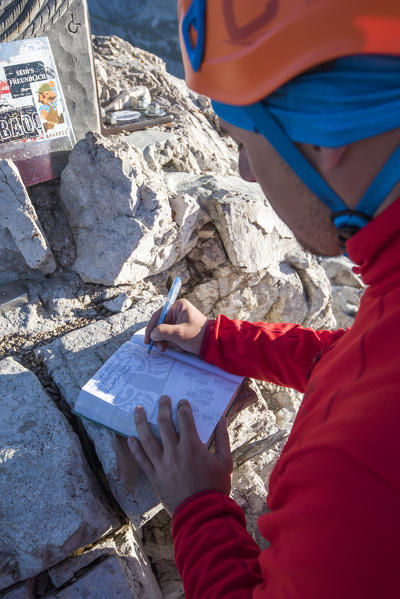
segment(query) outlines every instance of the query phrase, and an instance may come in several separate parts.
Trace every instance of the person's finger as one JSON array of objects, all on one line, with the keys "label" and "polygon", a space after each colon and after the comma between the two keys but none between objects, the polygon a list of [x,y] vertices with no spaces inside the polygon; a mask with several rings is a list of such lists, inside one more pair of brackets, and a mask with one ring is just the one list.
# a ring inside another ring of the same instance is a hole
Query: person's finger
[{"label": "person's finger", "polygon": [[165,352],[165,351],[167,348],[167,343],[164,341],[159,341],[161,342],[156,342],[154,343],[154,347],[155,347],[161,352]]},{"label": "person's finger", "polygon": [[134,457],[139,466],[149,480],[152,480],[154,473],[154,468],[143,449],[143,448],[139,440],[134,437],[130,437],[128,440],[128,445],[129,449]]},{"label": "person's finger", "polygon": [[215,455],[220,459],[226,461],[232,461],[230,446],[230,442],[228,430],[227,425],[227,417],[222,417],[218,423],[216,428],[215,435]]},{"label": "person's finger", "polygon": [[151,339],[150,334],[152,330],[156,325],[157,323],[162,310],[162,308],[161,308],[155,312],[151,317],[146,327],[145,333],[144,342],[147,346],[150,343]]},{"label": "person's finger", "polygon": [[158,426],[160,435],[164,450],[171,452],[175,448],[178,441],[178,438],[175,427],[172,420],[172,412],[171,401],[168,396],[162,396],[159,401],[158,420]]},{"label": "person's finger", "polygon": [[154,341],[162,341],[171,342],[180,345],[187,339],[187,333],[185,336],[185,325],[169,324],[163,324],[156,326],[151,332],[150,338]]},{"label": "person's finger", "polygon": [[182,304],[183,300],[179,299],[174,302],[167,313],[167,314],[164,320],[164,323],[169,324],[178,324],[180,321],[182,314]]},{"label": "person's finger", "polygon": [[142,406],[138,406],[135,410],[134,414],[137,433],[143,449],[146,455],[154,466],[162,457],[162,450],[156,438],[152,432],[146,416],[146,412]]},{"label": "person's finger", "polygon": [[179,437],[180,443],[184,446],[195,443],[202,444],[198,434],[196,426],[194,420],[193,413],[190,405],[187,400],[181,400],[178,405],[177,414],[177,418],[180,436]]}]

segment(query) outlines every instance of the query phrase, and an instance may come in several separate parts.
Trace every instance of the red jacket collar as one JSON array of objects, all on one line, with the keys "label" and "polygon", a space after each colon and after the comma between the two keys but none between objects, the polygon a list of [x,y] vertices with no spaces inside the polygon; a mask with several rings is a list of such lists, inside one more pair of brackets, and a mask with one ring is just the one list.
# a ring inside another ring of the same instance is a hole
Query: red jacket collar
[{"label": "red jacket collar", "polygon": [[353,268],[354,272],[361,275],[364,283],[368,285],[389,287],[396,283],[400,283],[400,197],[355,235],[347,243],[347,252],[350,258],[357,266]]}]

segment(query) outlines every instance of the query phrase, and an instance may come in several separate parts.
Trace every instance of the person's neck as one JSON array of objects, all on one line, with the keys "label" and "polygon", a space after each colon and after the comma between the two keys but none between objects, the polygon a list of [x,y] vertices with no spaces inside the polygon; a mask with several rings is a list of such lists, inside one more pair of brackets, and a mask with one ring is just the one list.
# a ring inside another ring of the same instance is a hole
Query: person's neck
[{"label": "person's neck", "polygon": [[374,215],[374,217],[378,216],[381,213],[387,208],[396,200],[400,197],[400,181],[399,181],[384,201],[378,208]]}]

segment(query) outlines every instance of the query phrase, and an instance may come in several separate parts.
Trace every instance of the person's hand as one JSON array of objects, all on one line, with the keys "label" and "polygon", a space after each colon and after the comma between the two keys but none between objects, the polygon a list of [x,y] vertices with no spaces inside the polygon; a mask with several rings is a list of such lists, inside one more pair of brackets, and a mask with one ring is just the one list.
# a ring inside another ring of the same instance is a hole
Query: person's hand
[{"label": "person's hand", "polygon": [[172,421],[171,399],[163,395],[159,402],[158,425],[161,442],[152,434],[143,406],[135,409],[135,421],[139,440],[134,437],[128,439],[129,448],[141,468],[147,477],[154,491],[170,515],[183,500],[198,492],[208,490],[218,491],[229,495],[231,486],[232,462],[226,419],[222,418],[216,428],[215,441],[215,453],[210,453],[206,445],[200,441],[189,402],[183,400],[178,404],[177,417],[180,432],[179,437]]},{"label": "person's hand", "polygon": [[178,346],[182,350],[198,355],[200,351],[201,346],[207,322],[207,318],[186,299],[179,299],[170,308],[163,324],[156,326],[162,309],[160,309],[152,315],[146,328],[144,342],[147,345],[152,340],[160,351],[165,351],[166,347]]}]

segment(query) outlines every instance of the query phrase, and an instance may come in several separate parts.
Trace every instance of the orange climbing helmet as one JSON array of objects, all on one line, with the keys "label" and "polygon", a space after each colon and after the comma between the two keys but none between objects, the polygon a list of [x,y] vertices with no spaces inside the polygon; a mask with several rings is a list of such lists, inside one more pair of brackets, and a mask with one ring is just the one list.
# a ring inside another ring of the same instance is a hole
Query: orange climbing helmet
[{"label": "orange climbing helmet", "polygon": [[220,102],[236,105],[244,105],[257,102],[294,77],[318,64],[349,55],[360,54],[400,54],[400,0],[178,0],[178,15],[181,46],[187,84],[191,88]]}]

